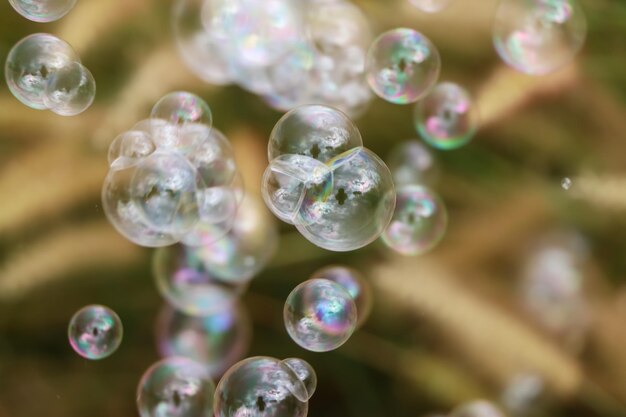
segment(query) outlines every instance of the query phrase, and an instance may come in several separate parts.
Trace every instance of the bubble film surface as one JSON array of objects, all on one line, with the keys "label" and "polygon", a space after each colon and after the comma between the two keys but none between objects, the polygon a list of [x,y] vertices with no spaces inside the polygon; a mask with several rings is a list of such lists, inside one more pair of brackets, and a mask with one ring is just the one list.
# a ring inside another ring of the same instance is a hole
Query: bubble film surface
[{"label": "bubble film surface", "polygon": [[176,357],[164,359],[154,364],[145,372],[140,381],[137,390],[137,408],[141,417],[180,417],[211,416],[215,386],[206,368],[201,364],[186,358]]},{"label": "bubble film surface", "polygon": [[24,17],[32,21],[39,22],[51,22],[59,19],[66,15],[74,6],[76,4],[76,0],[9,0],[9,2],[16,11]]},{"label": "bubble film surface", "polygon": [[505,63],[521,72],[533,75],[544,75],[559,69],[570,62],[582,47],[586,38],[587,26],[584,12],[576,0],[501,0],[496,11],[493,30],[493,40],[496,50]]},{"label": "bubble film surface", "polygon": [[414,103],[424,97],[432,88],[438,80],[441,66],[439,52],[429,39],[415,30],[404,28],[397,28],[384,33],[374,40],[367,53],[366,65],[367,79],[372,90],[380,97],[394,104],[405,104]]},{"label": "bubble film surface", "polygon": [[109,356],[115,352],[121,343],[123,336],[123,329],[121,321],[118,315],[113,311],[107,307],[99,305],[91,305],[84,307],[74,314],[69,324],[68,331],[68,336],[70,344],[76,353],[85,358],[94,360],[103,359]]},{"label": "bubble film surface", "polygon": [[297,286],[288,296],[283,311],[285,327],[293,340],[299,345],[305,349],[316,352],[324,352],[336,349],[346,342],[355,330],[357,322],[357,307],[352,297],[341,285],[326,279],[311,279]]},{"label": "bubble film surface", "polygon": [[54,72],[48,77],[43,100],[45,106],[55,113],[64,116],[73,116],[81,113],[91,106],[95,98],[96,90],[96,83],[90,71],[79,62],[72,62]]},{"label": "bubble film surface", "polygon": [[191,123],[198,123],[210,127],[212,126],[212,113],[207,103],[202,99],[196,95],[188,92],[179,91],[170,93],[161,98],[153,107],[151,113],[151,118],[154,119],[164,120],[175,126],[180,126]]},{"label": "bubble film surface", "polygon": [[108,155],[108,161],[112,170],[126,169],[135,165],[141,160],[155,152],[156,147],[149,134],[143,131],[137,130],[130,130],[118,135],[110,145]]},{"label": "bubble film surface", "polygon": [[211,314],[199,317],[190,316],[166,306],[162,310],[157,321],[157,345],[159,353],[164,357],[186,357],[205,365],[211,376],[216,377],[220,375],[232,365],[243,357],[249,346],[251,335],[251,329],[250,320],[247,312],[243,306],[235,303],[223,304],[223,309],[218,310]]},{"label": "bubble film surface", "polygon": [[412,5],[424,12],[429,13],[437,13],[443,10],[449,6],[454,0],[408,0]]},{"label": "bubble film surface", "polygon": [[244,416],[267,417],[306,417],[308,410],[308,395],[305,385],[292,370],[278,359],[267,357],[253,357],[244,360],[231,367],[224,375],[216,388],[214,406],[214,417],[235,417]]},{"label": "bubble film surface", "polygon": [[306,392],[307,396],[307,400],[311,398],[316,390],[317,384],[317,377],[315,372],[311,365],[307,362],[301,359],[297,358],[289,358],[282,361],[282,363],[288,367],[298,378],[304,385]]},{"label": "bubble film surface", "polygon": [[422,186],[402,186],[397,191],[397,200],[395,212],[389,226],[382,235],[383,242],[394,251],[404,255],[417,255],[425,253],[434,248],[440,241],[444,235],[447,227],[447,210],[442,200],[431,190]]},{"label": "bubble film surface", "polygon": [[469,94],[464,88],[456,84],[449,82],[437,84],[431,92],[422,100],[417,103],[414,114],[414,122],[416,129],[428,144],[438,149],[445,150],[456,149],[466,144],[473,138],[478,126],[478,111]]},{"label": "bubble film surface", "polygon": [[398,187],[405,185],[425,185],[430,186],[434,184],[438,178],[439,174],[439,168],[435,157],[429,148],[417,140],[409,140],[400,143],[393,147],[388,156],[386,162],[393,176],[394,184]]}]

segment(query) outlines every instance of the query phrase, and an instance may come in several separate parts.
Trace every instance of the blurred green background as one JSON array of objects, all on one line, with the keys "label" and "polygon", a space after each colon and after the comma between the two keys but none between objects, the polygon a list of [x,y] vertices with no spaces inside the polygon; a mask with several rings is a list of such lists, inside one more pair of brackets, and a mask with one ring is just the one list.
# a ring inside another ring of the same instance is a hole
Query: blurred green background
[{"label": "blurred green background", "polygon": [[[544,416],[626,416],[626,216],[626,3],[622,0],[582,0],[589,22],[588,42],[573,64],[547,77],[529,78],[504,67],[492,48],[490,28],[496,0],[457,0],[446,12],[426,16],[401,0],[358,0],[377,32],[399,26],[413,27],[430,37],[442,52],[442,79],[462,83],[475,95],[482,117],[482,126],[472,144],[454,152],[435,152],[442,173],[436,188],[447,203],[451,222],[445,239],[432,253],[416,258],[393,257],[379,243],[346,255],[316,249],[289,226],[280,224],[281,244],[269,267],[254,279],[243,301],[253,321],[253,340],[248,354],[306,358],[318,372],[319,383],[308,414],[313,417],[407,417],[447,411],[459,404],[480,397],[500,402],[503,391],[519,374],[536,374],[545,385],[526,414]],[[212,107],[215,125],[231,138],[250,194],[259,196],[260,176],[267,164],[265,149],[269,132],[280,116],[256,97],[234,86],[221,88],[204,85],[183,66],[174,49],[169,20],[171,2],[160,0],[80,0],[70,14],[54,24],[34,24],[15,13],[6,0],[0,3],[0,58],[3,63],[12,45],[28,34],[45,31],[56,35],[73,45],[98,82],[95,105],[78,117],[66,118],[24,107],[0,84],[0,413],[1,417],[123,417],[136,415],[135,389],[142,372],[157,359],[153,324],[163,302],[154,287],[150,267],[151,251],[130,245],[106,221],[98,198],[107,167],[106,147],[116,135],[147,116],[153,103],[168,91],[184,89],[200,94]],[[348,264],[362,271],[374,286],[374,311],[368,322],[342,348],[322,355],[304,351],[290,340],[282,324],[282,304],[289,291],[319,268],[332,263]],[[518,290],[527,252],[546,231],[577,229],[587,240],[591,255],[580,265],[589,320],[584,339],[575,349],[537,322],[522,306]],[[68,320],[77,309],[93,302],[114,308],[124,322],[125,338],[119,350],[107,360],[93,362],[82,359],[70,349],[66,335]],[[412,108],[392,105],[377,99],[364,116],[356,121],[366,145],[384,158],[394,144],[416,136],[411,121]],[[560,187],[564,176],[574,181],[569,192]]]}]

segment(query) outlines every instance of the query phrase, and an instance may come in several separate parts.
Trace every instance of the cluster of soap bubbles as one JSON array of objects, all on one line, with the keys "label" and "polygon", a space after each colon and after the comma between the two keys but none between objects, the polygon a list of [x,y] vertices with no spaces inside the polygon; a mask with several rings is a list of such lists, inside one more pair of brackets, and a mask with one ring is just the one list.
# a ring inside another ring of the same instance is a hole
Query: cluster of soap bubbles
[{"label": "cluster of soap bubbles", "polygon": [[113,311],[107,307],[100,305],[91,305],[84,307],[74,314],[70,321],[68,329],[68,336],[70,344],[76,353],[85,358],[93,360],[103,359],[109,356],[115,352],[121,343],[123,336],[123,329],[121,321],[118,315]]},{"label": "cluster of soap bubbles", "polygon": [[320,270],[313,274],[312,278],[298,285],[288,296],[285,303],[283,313],[285,326],[290,337],[299,345],[308,350],[316,352],[324,352],[336,349],[347,341],[358,326],[366,320],[371,310],[371,289],[359,272],[351,268],[336,266],[331,266]]},{"label": "cluster of soap bubbles", "polygon": [[27,36],[14,45],[7,57],[5,67],[5,76],[8,87],[14,96],[25,105],[34,109],[41,110],[47,109],[63,116],[72,116],[82,113],[91,105],[95,97],[96,87],[95,81],[91,73],[81,62],[79,57],[70,45],[64,41],[50,34],[40,33]]},{"label": "cluster of soap bubbles", "polygon": [[278,121],[271,134],[268,146],[268,158],[270,163],[265,172],[262,185],[263,197],[270,210],[280,219],[295,226],[302,235],[317,246],[334,251],[351,251],[365,246],[378,238],[390,221],[395,203],[395,190],[390,171],[379,157],[363,146],[360,132],[351,120],[339,110],[321,105],[304,105],[296,108],[286,114]]},{"label": "cluster of soap bubbles", "polygon": [[206,82],[220,85],[236,83],[247,90],[259,95],[273,108],[284,111],[304,103],[319,103],[331,105],[355,116],[363,112],[372,98],[365,79],[364,66],[366,51],[372,36],[368,21],[360,9],[348,1],[250,0],[177,0],[173,15],[174,31],[179,52],[189,68]]},{"label": "cluster of soap bubbles", "polygon": [[237,211],[243,197],[242,181],[234,160],[232,148],[224,135],[212,126],[212,115],[209,106],[198,96],[185,92],[173,92],[161,98],[152,109],[151,118],[137,123],[132,129],[121,134],[112,142],[109,151],[110,170],[104,182],[102,193],[103,208],[108,219],[121,234],[136,244],[149,247],[167,246],[181,241],[187,245],[198,246],[210,244],[225,236],[233,226]]},{"label": "cluster of soap bubbles", "polygon": [[77,0],[9,0],[9,2],[16,11],[24,17],[32,21],[39,22],[51,22],[59,19],[66,15],[74,6]]}]

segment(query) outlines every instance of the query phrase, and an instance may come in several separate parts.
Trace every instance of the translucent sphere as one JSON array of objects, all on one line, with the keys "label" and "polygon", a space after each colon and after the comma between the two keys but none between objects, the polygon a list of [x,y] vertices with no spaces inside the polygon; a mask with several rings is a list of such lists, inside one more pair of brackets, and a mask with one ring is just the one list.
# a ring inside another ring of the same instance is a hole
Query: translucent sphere
[{"label": "translucent sphere", "polygon": [[14,96],[26,106],[39,110],[48,108],[44,102],[48,80],[55,72],[72,63],[80,60],[70,45],[55,36],[48,34],[39,33],[27,36],[14,45],[7,57],[5,68],[5,75],[8,87]]},{"label": "translucent sphere", "polygon": [[427,147],[417,140],[408,140],[400,143],[392,148],[387,158],[387,164],[392,173],[395,186],[399,187],[403,185],[412,185],[416,184],[423,185],[433,185],[438,178],[439,172],[435,157]]},{"label": "translucent sphere", "polygon": [[358,319],[357,326],[362,325],[370,315],[372,306],[372,290],[369,282],[365,280],[361,273],[353,268],[338,265],[325,267],[315,272],[310,279],[326,279],[334,282],[342,286],[350,295],[353,299],[356,305],[358,314]]},{"label": "translucent sphere", "polygon": [[51,22],[59,19],[66,15],[74,6],[77,0],[9,0],[9,2],[16,11],[24,17],[32,21],[39,22]]},{"label": "translucent sphere", "polygon": [[170,93],[161,98],[153,107],[151,113],[151,119],[157,119],[164,120],[173,125],[180,126],[191,123],[199,123],[211,127],[212,125],[212,113],[207,103],[201,98],[194,94],[187,92],[180,91]]},{"label": "translucent sphere", "polygon": [[325,198],[305,198],[294,223],[302,235],[317,246],[334,251],[352,251],[367,245],[379,237],[389,223],[393,214],[396,199],[394,185],[390,171],[380,158],[366,148],[359,147],[339,155],[327,163],[333,174],[333,185],[331,194],[324,193],[314,194]]},{"label": "translucent sphere", "polygon": [[248,348],[251,337],[251,329],[250,320],[247,313],[243,307],[237,304],[227,304],[223,309],[202,317],[190,316],[166,306],[161,312],[157,321],[157,345],[160,354],[165,357],[180,356],[189,358],[205,365],[212,377],[217,377],[232,365],[243,357]]},{"label": "translucent sphere", "polygon": [[496,50],[502,59],[509,65],[519,71],[533,75],[543,75],[559,69],[571,61],[581,48],[585,40],[587,29],[586,19],[582,9],[576,0],[501,0],[496,13],[493,30],[493,39]]},{"label": "translucent sphere", "polygon": [[326,162],[346,151],[362,145],[362,139],[359,130],[349,118],[339,110],[324,105],[303,105],[292,110],[284,115],[276,124],[270,136],[268,147],[268,160],[271,161],[280,155],[289,154],[304,155],[318,160],[322,162]]},{"label": "translucent sphere", "polygon": [[111,169],[116,170],[129,168],[135,165],[140,161],[155,152],[156,147],[149,134],[143,131],[137,130],[132,130],[124,132],[116,137],[109,147],[108,157],[108,161]]},{"label": "translucent sphere", "polygon": [[179,357],[165,358],[151,366],[144,374],[139,383],[137,391],[137,407],[141,417],[183,417],[210,416],[213,405],[213,399],[215,391],[215,386],[205,366],[190,359]]},{"label": "translucent sphere", "polygon": [[292,339],[299,345],[305,349],[316,352],[324,352],[336,349],[345,343],[355,330],[357,323],[357,307],[351,295],[341,285],[326,279],[311,279],[300,284],[290,293],[286,300],[283,312],[285,326]]},{"label": "translucent sphere", "polygon": [[240,286],[229,285],[217,279],[207,271],[197,249],[178,244],[156,250],[153,259],[153,272],[157,288],[163,297],[175,308],[189,315],[203,316],[220,313],[230,308],[244,288]]},{"label": "translucent sphere", "polygon": [[106,358],[115,352],[121,343],[123,336],[123,329],[121,321],[117,314],[109,308],[99,305],[90,305],[84,307],[74,314],[69,324],[68,333],[69,342],[76,353],[85,358],[95,360]]},{"label": "translucent sphere", "polygon": [[449,150],[458,148],[469,142],[475,134],[478,124],[478,110],[467,91],[459,85],[452,83],[439,83],[427,97],[417,103],[414,114],[414,124],[423,139],[430,145],[438,149]]},{"label": "translucent sphere", "polygon": [[404,255],[416,255],[425,253],[435,247],[440,241],[445,233],[447,226],[447,210],[442,200],[432,191],[425,187],[416,185],[401,186],[397,191],[397,197],[396,208],[390,224],[382,235],[383,242],[394,251]]},{"label": "translucent sphere", "polygon": [[449,415],[449,417],[505,417],[505,415],[493,404],[487,401],[482,400],[478,400],[460,406],[453,410]]},{"label": "translucent sphere", "polygon": [[282,361],[282,363],[292,370],[293,372],[304,385],[306,389],[307,399],[310,399],[313,395],[316,389],[317,385],[317,377],[315,372],[311,365],[307,362],[301,359],[297,358],[289,358]]},{"label": "translucent sphere", "polygon": [[424,12],[429,13],[436,13],[441,11],[448,7],[452,2],[454,0],[409,0],[409,2],[417,8]]},{"label": "translucent sphere", "polygon": [[43,99],[45,106],[55,113],[64,116],[73,116],[81,113],[91,106],[94,100],[96,92],[96,83],[90,71],[79,62],[72,62],[54,72],[48,77],[44,96]]},{"label": "translucent sphere", "polygon": [[381,34],[370,47],[366,61],[367,78],[370,86],[375,93],[382,98],[392,103],[399,104],[407,104],[416,102],[425,96],[435,84],[439,77],[441,63],[439,53],[429,39],[413,29],[399,28]]},{"label": "translucent sphere", "polygon": [[308,396],[307,388],[290,367],[280,360],[269,357],[250,357],[236,364],[225,373],[216,388],[214,404],[214,417],[225,417],[252,416],[259,417],[306,417],[308,410]]},{"label": "translucent sphere", "polygon": [[[262,194],[267,207],[282,221],[292,224],[302,205],[309,205],[314,200],[323,201],[327,199],[332,189],[333,177],[332,172],[326,164],[307,156],[286,154],[279,156],[270,162],[264,174],[262,181]],[[304,202],[305,198],[309,201]]]}]

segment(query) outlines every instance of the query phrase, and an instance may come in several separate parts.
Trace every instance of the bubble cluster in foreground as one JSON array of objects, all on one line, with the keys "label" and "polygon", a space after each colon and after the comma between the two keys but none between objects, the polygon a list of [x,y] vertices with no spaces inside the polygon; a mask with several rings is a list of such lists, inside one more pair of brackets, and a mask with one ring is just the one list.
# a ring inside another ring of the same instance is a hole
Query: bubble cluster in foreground
[{"label": "bubble cluster in foreground", "polygon": [[121,321],[118,315],[113,311],[107,307],[99,305],[91,305],[84,307],[74,314],[70,322],[68,329],[68,336],[70,344],[76,353],[85,358],[94,360],[103,359],[109,356],[115,352],[121,343],[123,336],[123,329]]},{"label": "bubble cluster in foreground", "polygon": [[51,22],[59,19],[66,15],[75,5],[77,0],[9,0],[9,2],[14,9],[22,16],[32,21],[44,23],[45,22]]},{"label": "bubble cluster in foreground", "polygon": [[28,107],[39,110],[50,110],[57,114],[64,116],[72,116],[82,113],[91,105],[95,97],[96,87],[95,81],[89,70],[81,63],[80,59],[71,46],[62,40],[50,34],[40,33],[25,37],[14,45],[8,54],[5,65],[5,76],[9,89],[16,98]]}]

